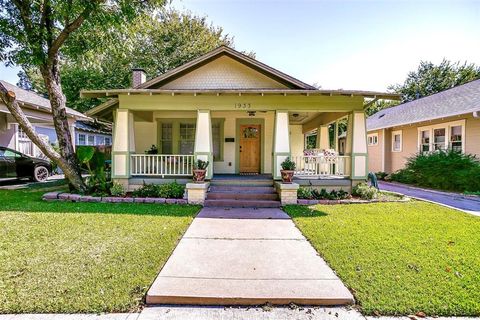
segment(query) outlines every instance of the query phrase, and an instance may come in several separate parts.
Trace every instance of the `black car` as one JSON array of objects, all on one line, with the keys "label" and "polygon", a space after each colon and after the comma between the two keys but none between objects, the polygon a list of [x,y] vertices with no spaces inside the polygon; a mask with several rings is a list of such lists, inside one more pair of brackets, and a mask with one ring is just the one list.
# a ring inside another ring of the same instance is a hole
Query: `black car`
[{"label": "black car", "polygon": [[0,180],[7,179],[29,178],[34,181],[41,182],[46,181],[52,170],[50,162],[44,159],[34,158],[5,147],[0,147]]}]

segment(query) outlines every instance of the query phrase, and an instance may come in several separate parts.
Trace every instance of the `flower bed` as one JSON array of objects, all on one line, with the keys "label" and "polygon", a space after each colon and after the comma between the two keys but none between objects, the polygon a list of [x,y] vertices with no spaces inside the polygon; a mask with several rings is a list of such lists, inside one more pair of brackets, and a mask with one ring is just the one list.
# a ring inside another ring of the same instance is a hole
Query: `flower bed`
[{"label": "flower bed", "polygon": [[326,199],[321,200],[313,199],[298,199],[297,202],[300,205],[312,205],[321,204],[325,205],[342,204],[360,204],[382,202],[407,202],[411,199],[399,193],[382,191],[378,193],[377,199],[369,199],[371,200],[362,199],[359,197],[351,196],[347,199],[326,200]]},{"label": "flower bed", "polygon": [[154,203],[159,204],[163,203],[172,204],[187,204],[187,199],[164,198],[142,197],[134,197],[130,196],[120,197],[108,196],[104,197],[74,194],[62,192],[50,192],[43,195],[42,199],[46,201],[60,201],[83,202],[91,202],[114,203]]}]

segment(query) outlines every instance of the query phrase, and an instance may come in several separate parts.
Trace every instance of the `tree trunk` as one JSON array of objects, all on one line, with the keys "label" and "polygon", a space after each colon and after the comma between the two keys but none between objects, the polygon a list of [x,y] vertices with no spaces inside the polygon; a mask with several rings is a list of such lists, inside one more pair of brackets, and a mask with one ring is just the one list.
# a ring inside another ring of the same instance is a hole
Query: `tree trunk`
[{"label": "tree trunk", "polygon": [[[57,133],[58,139],[60,146],[61,154],[57,153],[51,146],[39,137],[34,128],[16,101],[16,97],[14,92],[7,90],[0,82],[0,97],[4,102],[9,110],[20,126],[33,143],[35,143],[44,154],[58,165],[63,171],[71,186],[75,189],[82,192],[86,192],[86,186],[80,174],[80,168],[74,152],[66,115],[65,99],[60,86],[56,87],[61,89],[52,94],[49,89],[49,96],[52,97],[57,93],[61,94],[59,98],[51,99],[51,106],[55,128]],[[54,107],[53,100],[57,101],[56,107]],[[63,101],[63,106],[57,103]]]}]

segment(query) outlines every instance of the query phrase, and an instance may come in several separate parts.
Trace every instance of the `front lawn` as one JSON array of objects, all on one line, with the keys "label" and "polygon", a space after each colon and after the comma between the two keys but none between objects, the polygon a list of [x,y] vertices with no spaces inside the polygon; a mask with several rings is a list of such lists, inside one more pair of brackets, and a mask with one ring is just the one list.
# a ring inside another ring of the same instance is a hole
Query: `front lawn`
[{"label": "front lawn", "polygon": [[16,191],[0,190],[0,313],[95,312],[118,312],[135,310],[142,302],[143,296],[200,207],[192,206],[143,204],[128,204],[45,202],[40,200],[43,190],[28,190]]},{"label": "front lawn", "polygon": [[424,202],[413,201],[406,203],[381,203],[357,205],[343,205],[306,207],[302,206],[290,206],[285,209],[293,218],[296,224],[312,244],[355,295],[357,302],[365,314],[406,315],[422,311],[429,315],[461,315],[480,316],[480,218],[447,208]]}]

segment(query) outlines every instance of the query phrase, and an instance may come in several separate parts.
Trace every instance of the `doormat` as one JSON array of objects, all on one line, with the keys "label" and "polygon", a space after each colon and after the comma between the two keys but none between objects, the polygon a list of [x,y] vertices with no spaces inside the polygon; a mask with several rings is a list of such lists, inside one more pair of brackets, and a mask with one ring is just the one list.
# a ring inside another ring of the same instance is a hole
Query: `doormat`
[{"label": "doormat", "polygon": [[260,173],[250,172],[252,173],[246,172],[242,172],[238,175],[244,176],[248,176],[257,175]]}]

